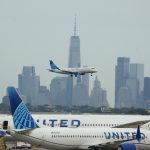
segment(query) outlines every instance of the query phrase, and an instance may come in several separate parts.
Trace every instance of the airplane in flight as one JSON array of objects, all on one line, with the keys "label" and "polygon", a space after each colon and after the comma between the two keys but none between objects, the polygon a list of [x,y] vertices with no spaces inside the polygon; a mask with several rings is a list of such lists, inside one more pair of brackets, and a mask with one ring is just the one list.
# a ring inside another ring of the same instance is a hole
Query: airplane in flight
[{"label": "airplane in flight", "polygon": [[14,137],[15,138],[24,142],[28,142],[44,148],[61,150],[70,149],[70,150],[75,149],[86,149],[99,150],[97,149],[103,150],[107,148],[107,149],[112,150],[116,149],[119,150],[144,150],[142,149],[149,150],[150,148],[150,130],[144,129],[144,127],[141,131],[139,125],[138,126],[137,131],[136,128],[107,128],[109,127],[101,128],[56,128],[40,127],[35,121],[25,105],[21,99],[18,93],[15,88],[11,87],[10,87],[6,90],[8,90],[9,100],[10,98],[11,113],[13,117],[13,121],[14,123],[15,129],[8,130],[7,133]]},{"label": "airplane in flight", "polygon": [[97,72],[97,70],[93,67],[83,67],[69,68],[60,68],[56,66],[52,60],[49,60],[50,65],[51,69],[48,69],[48,71],[61,74],[66,74],[72,76],[74,75],[76,77],[79,75],[91,74],[92,76],[92,74]]}]

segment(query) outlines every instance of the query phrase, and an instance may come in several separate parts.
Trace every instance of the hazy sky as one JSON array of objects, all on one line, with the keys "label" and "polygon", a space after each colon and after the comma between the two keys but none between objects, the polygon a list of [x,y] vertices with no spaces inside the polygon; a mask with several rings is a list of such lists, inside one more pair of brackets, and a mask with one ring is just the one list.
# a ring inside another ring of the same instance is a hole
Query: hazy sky
[{"label": "hazy sky", "polygon": [[[66,67],[68,64],[69,44],[70,36],[73,35],[73,31],[74,15],[77,14],[77,33],[80,37],[81,43],[81,55],[82,65],[94,66],[100,71],[96,74],[101,82],[103,88],[107,90],[109,103],[113,104],[114,98],[115,66],[117,57],[123,56],[130,57],[132,63],[143,63],[145,66],[145,76],[150,76],[150,1],[148,0],[23,0],[0,0],[0,99],[5,95],[7,86],[12,85],[18,88],[18,74],[22,72],[22,66],[36,66],[36,75],[40,75],[41,84],[49,86],[51,80],[56,74],[49,73],[46,69],[49,67],[48,60],[52,59],[61,67]],[[89,79],[91,80],[95,79],[95,75]]]}]

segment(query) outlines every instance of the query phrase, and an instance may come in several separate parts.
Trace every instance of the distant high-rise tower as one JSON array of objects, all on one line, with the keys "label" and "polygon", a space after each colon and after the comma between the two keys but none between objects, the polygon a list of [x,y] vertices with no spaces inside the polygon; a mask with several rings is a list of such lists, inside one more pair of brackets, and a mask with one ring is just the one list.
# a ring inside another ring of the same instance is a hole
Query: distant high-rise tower
[{"label": "distant high-rise tower", "polygon": [[30,103],[30,104],[35,106],[39,105],[43,105],[47,104],[50,105],[50,92],[47,88],[46,86],[40,86],[40,77],[36,75],[35,71],[35,67],[33,66],[24,66],[23,69],[22,74],[19,74],[18,77],[18,89],[21,95],[25,102],[26,103]]},{"label": "distant high-rise tower", "polygon": [[144,96],[143,98],[144,84],[144,64],[135,63],[133,64],[134,63],[130,64],[130,71],[129,78],[131,79],[128,79],[134,81],[133,85],[131,81],[130,84],[130,86],[127,86],[130,88],[132,96],[133,106],[134,107],[140,108],[143,107],[143,102]]},{"label": "distant high-rise tower", "polygon": [[109,106],[108,103],[107,98],[107,94],[106,90],[102,89],[101,87],[101,83],[96,76],[94,83],[94,86],[91,92],[90,98],[89,105],[95,107],[105,106]]},{"label": "distant high-rise tower", "polygon": [[147,101],[147,100],[150,101],[150,77],[145,77],[144,80],[144,100]]},{"label": "distant high-rise tower", "polygon": [[141,94],[143,92],[144,88],[144,64],[135,63],[133,64],[134,63],[130,64],[130,78],[134,78],[138,80],[139,88],[138,94]]},{"label": "distant high-rise tower", "polygon": [[[80,55],[80,41],[79,36],[76,35],[76,18],[75,16],[74,30],[74,34],[75,35],[71,36],[70,40],[69,55],[69,60],[68,67],[79,67],[81,66]],[[66,94],[67,105],[70,106],[72,105],[72,101],[73,89],[73,85],[77,83],[74,82],[80,82],[81,80],[81,78],[82,77],[78,76],[76,81],[74,78],[75,77],[68,77],[67,84],[67,96]]]},{"label": "distant high-rise tower", "polygon": [[144,80],[144,98],[145,108],[149,109],[150,107],[150,77],[145,77]]},{"label": "distant high-rise tower", "polygon": [[76,18],[75,16],[74,30],[74,34],[75,35],[71,36],[70,42],[69,53],[69,62],[68,67],[80,67],[81,66],[80,53],[80,40],[79,36],[76,35]]},{"label": "distant high-rise tower", "polygon": [[119,57],[117,60],[117,64],[115,72],[115,107],[119,108],[121,106],[117,105],[120,104],[118,97],[118,95],[119,89],[126,86],[126,80],[129,76],[129,60],[130,62],[129,58],[123,57]]},{"label": "distant high-rise tower", "polygon": [[60,105],[66,105],[66,98],[65,94],[69,92],[66,92],[66,85],[67,77],[55,77],[55,78],[51,80],[50,88],[51,96],[51,101],[53,102],[51,102],[53,106]]},{"label": "distant high-rise tower", "polygon": [[31,66],[32,67],[28,66],[24,66],[23,69],[22,74],[19,74],[18,77],[18,87],[19,91],[22,95],[26,96],[26,103],[29,103],[33,105],[37,103],[37,97],[39,92],[40,82],[40,77],[38,76],[36,76],[35,71],[35,67]]}]

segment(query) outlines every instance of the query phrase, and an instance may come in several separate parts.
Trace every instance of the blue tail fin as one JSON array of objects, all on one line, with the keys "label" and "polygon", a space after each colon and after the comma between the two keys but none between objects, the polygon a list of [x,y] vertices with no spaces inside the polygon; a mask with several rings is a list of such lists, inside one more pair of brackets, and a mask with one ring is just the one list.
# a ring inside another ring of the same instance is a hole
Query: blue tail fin
[{"label": "blue tail fin", "polygon": [[140,141],[141,139],[141,137],[140,126],[138,125],[136,137],[137,141]]},{"label": "blue tail fin", "polygon": [[51,68],[52,69],[56,69],[60,70],[54,63],[52,60],[49,60],[49,61]]},{"label": "blue tail fin", "polygon": [[10,102],[11,112],[13,119],[14,125],[16,129],[22,129],[33,128],[37,128],[38,126],[34,120],[33,119],[25,104],[23,102],[20,96],[14,87],[8,87],[7,90]]}]

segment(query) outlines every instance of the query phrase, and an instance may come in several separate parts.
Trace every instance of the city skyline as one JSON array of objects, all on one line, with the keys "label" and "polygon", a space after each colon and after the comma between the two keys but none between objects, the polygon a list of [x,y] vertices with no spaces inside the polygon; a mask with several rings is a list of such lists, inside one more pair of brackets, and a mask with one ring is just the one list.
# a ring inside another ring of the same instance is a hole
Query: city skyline
[{"label": "city skyline", "polygon": [[142,108],[145,106],[144,103],[144,64],[136,63],[130,63],[130,58],[126,57],[118,57],[117,59],[117,63],[115,71],[115,108],[125,108],[123,107],[130,108],[128,107]]},{"label": "city skyline", "polygon": [[[49,81],[56,76],[46,71],[49,67],[48,60],[52,59],[56,61],[58,65],[67,67],[68,63],[68,56],[69,40],[70,36],[74,34],[73,30],[74,14],[77,13],[77,33],[80,37],[81,43],[81,65],[93,66],[99,69],[97,75],[101,82],[103,87],[107,90],[108,100],[111,105],[114,105],[115,82],[115,66],[117,57],[128,57],[131,59],[131,63],[143,63],[145,68],[145,72],[144,76],[150,76],[150,65],[149,52],[150,46],[149,42],[150,36],[150,32],[149,28],[150,22],[150,11],[149,9],[150,1],[135,0],[131,1],[129,0],[123,1],[115,0],[101,1],[97,0],[93,1],[80,0],[72,1],[64,0],[63,2],[57,1],[44,1],[36,0],[23,2],[23,1],[16,0],[11,2],[1,0],[0,3],[0,47],[0,61],[1,59],[0,67],[1,71],[0,82],[0,100],[6,93],[6,88],[9,84],[17,87],[17,76],[21,71],[23,66],[35,66],[37,74],[41,77],[41,83],[49,88]],[[94,77],[90,77],[90,83],[93,83]]]}]

